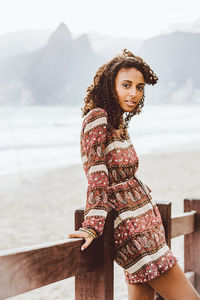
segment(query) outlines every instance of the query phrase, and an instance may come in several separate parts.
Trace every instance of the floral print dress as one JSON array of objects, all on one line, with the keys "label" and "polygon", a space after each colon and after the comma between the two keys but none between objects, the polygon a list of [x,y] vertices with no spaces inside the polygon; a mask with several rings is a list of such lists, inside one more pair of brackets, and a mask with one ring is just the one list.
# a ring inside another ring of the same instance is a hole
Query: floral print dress
[{"label": "floral print dress", "polygon": [[142,183],[136,176],[136,172],[138,168],[138,158],[129,136],[125,139],[119,138],[115,133],[108,130],[107,123],[107,112],[101,108],[95,108],[88,113],[83,120],[80,139],[81,155],[84,170],[88,181],[86,206],[85,206],[83,227],[90,228],[96,231],[98,236],[102,235],[107,214],[111,207],[115,210],[114,231],[114,238],[115,260],[124,270],[126,281],[128,283],[146,282],[158,276],[173,266],[177,262],[177,258],[173,254],[166,243],[165,234],[160,214],[157,206],[150,195],[151,192],[148,186]]}]

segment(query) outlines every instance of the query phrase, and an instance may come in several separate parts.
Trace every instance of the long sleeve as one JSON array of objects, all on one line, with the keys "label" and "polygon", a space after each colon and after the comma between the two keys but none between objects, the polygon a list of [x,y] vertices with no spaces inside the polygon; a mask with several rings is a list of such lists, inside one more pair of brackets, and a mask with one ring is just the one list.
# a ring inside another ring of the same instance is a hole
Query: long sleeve
[{"label": "long sleeve", "polygon": [[85,206],[83,227],[89,228],[95,230],[98,236],[102,235],[105,221],[109,207],[107,200],[108,198],[107,192],[107,188],[109,184],[108,171],[105,150],[106,146],[107,126],[107,115],[106,111],[100,108],[96,108],[91,111],[86,116],[83,123],[81,134],[81,154],[84,170],[86,174],[88,182],[86,206]]}]

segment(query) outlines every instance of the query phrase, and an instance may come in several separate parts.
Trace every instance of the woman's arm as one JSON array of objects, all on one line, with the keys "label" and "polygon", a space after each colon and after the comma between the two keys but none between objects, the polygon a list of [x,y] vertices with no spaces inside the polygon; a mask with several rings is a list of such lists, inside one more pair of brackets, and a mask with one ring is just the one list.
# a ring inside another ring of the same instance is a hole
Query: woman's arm
[{"label": "woman's arm", "polygon": [[81,136],[81,154],[85,173],[88,181],[86,206],[84,212],[84,221],[82,224],[82,229],[86,231],[77,231],[68,237],[82,237],[86,240],[82,248],[86,248],[92,241],[96,237],[102,235],[106,217],[109,207],[107,200],[108,197],[107,192],[107,188],[109,184],[108,172],[105,151],[106,147],[107,129],[107,115],[106,111],[100,108],[98,108],[91,111],[84,121]]},{"label": "woman's arm", "polygon": [[108,199],[107,188],[109,184],[108,170],[107,166],[106,155],[107,125],[107,115],[106,111],[100,108],[96,108],[90,112],[89,116],[85,120],[83,128],[81,137],[81,141],[82,157],[83,165],[87,178],[88,182],[87,193],[87,199],[84,214],[84,221],[82,225],[85,228],[94,230],[98,236],[102,235],[104,227],[105,221],[109,207],[107,199]]}]

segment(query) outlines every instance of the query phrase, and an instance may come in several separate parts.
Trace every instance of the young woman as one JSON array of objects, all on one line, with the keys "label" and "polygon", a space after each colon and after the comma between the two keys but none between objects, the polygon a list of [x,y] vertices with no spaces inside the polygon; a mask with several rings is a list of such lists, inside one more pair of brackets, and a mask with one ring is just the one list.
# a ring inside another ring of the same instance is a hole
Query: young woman
[{"label": "young woman", "polygon": [[86,249],[94,239],[102,235],[106,216],[110,207],[115,210],[114,235],[115,261],[123,267],[128,289],[129,300],[147,299],[151,300],[155,299],[155,290],[167,300],[196,300],[200,297],[185,276],[178,264],[177,259],[169,248],[166,243],[164,229],[159,211],[151,196],[151,190],[136,177],[136,172],[138,168],[138,158],[127,130],[130,121],[133,116],[140,113],[144,103],[144,90],[146,84],[155,85],[158,79],[154,72],[144,60],[125,49],[122,54],[118,55],[98,69],[93,83],[87,90],[87,94],[84,100],[85,104],[82,110],[84,118],[81,131],[81,154],[84,170],[88,180],[87,199],[82,227],[77,231],[69,235],[70,238],[78,237],[86,240],[81,249]]}]

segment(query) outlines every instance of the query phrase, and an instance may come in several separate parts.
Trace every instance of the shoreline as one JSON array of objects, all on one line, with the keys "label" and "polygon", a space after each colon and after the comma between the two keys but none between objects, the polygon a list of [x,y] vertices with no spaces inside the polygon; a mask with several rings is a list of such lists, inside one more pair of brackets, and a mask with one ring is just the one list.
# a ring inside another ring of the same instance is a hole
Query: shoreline
[{"label": "shoreline", "polygon": [[[139,157],[147,156],[151,155],[170,154],[176,153],[179,152],[187,152],[196,151],[200,150],[200,140],[198,140],[191,142],[187,143],[183,142],[176,145],[172,145],[165,147],[160,147],[140,154],[140,152],[138,149],[141,147],[136,143],[134,146]],[[50,170],[65,167],[65,168],[76,165],[81,165],[81,158],[80,161],[66,164],[65,161],[50,162],[46,164],[40,164],[36,163],[35,165],[27,166],[20,166],[17,170],[17,168],[6,170],[0,170],[0,178],[3,176],[18,174],[22,173],[33,172],[39,170]]]},{"label": "shoreline", "polygon": [[[186,144],[182,145],[178,145],[175,147],[171,147],[157,150],[153,153],[146,153],[138,156],[139,158],[139,165],[136,175],[149,186],[150,184],[152,192],[158,190],[159,186],[163,186],[166,184],[163,180],[167,178],[167,174],[170,174],[170,177],[173,177],[172,170],[174,170],[173,164],[176,168],[182,168],[188,175],[193,173],[194,180],[198,175],[198,169],[200,171],[200,162],[198,166],[198,158],[200,158],[200,142],[196,142],[191,145]],[[59,164],[48,165],[40,167],[27,168],[8,173],[0,173],[1,184],[0,189],[0,197],[2,192],[3,191],[17,189],[21,186],[30,184],[34,181],[37,181],[41,178],[50,175],[51,177],[55,173],[62,173],[68,176],[71,174],[72,178],[75,173],[85,182],[85,188],[87,184],[86,177],[83,168],[82,163],[74,163],[69,165]],[[175,171],[179,173],[179,180],[181,180],[181,175],[184,175],[181,169]],[[169,198],[165,195],[163,195],[163,201],[169,201]],[[192,166],[195,169],[196,177],[193,171]],[[166,176],[164,176],[164,168],[166,171]],[[152,160],[156,163],[152,165],[151,160]],[[152,180],[152,175],[154,176],[154,180]],[[158,177],[157,173],[161,173]],[[160,182],[160,177],[161,175],[162,179]],[[156,178],[158,179],[157,184],[156,183]],[[194,156],[197,156],[196,160]],[[194,159],[197,162],[193,162]],[[166,167],[164,166],[166,161]],[[176,178],[176,183],[178,182]],[[193,198],[193,193],[191,195]]]}]

